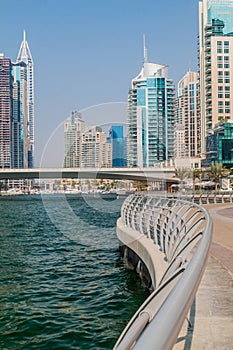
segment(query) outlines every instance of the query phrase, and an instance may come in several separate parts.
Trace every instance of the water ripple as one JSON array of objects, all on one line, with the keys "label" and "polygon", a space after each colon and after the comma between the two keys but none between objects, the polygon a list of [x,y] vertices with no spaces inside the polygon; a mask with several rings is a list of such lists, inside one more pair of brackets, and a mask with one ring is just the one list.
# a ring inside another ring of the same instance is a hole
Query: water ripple
[{"label": "water ripple", "polygon": [[[131,272],[126,270],[119,258],[118,243],[115,232],[116,221],[119,216],[120,201],[115,204],[111,201],[111,206],[117,205],[115,212],[107,214],[97,210],[99,203],[95,200],[95,208],[91,207],[85,201],[71,199],[69,203],[79,223],[77,227],[73,227],[71,223],[67,222],[67,227],[69,234],[59,231],[50,220],[40,199],[22,198],[0,200],[0,277],[0,327],[1,331],[0,340],[0,348],[7,350],[36,349],[77,349],[86,350],[111,349],[125,325],[134,312],[146,297],[148,293],[141,284],[138,278]],[[49,202],[50,207],[55,211],[63,205],[58,200]],[[80,234],[87,239],[79,241],[74,238]]]}]

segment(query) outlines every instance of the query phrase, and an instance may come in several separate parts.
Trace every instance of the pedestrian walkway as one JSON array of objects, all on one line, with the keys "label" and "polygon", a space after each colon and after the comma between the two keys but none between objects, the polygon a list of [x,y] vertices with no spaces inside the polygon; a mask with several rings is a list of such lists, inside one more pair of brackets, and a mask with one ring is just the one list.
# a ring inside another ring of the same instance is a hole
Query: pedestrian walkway
[{"label": "pedestrian walkway", "polygon": [[196,296],[195,301],[190,312],[189,319],[192,327],[188,327],[188,322],[184,324],[174,348],[176,350],[184,349],[185,350],[233,350],[233,204],[212,204],[210,205],[203,205],[209,212],[213,221],[213,241],[211,247],[207,266]]}]

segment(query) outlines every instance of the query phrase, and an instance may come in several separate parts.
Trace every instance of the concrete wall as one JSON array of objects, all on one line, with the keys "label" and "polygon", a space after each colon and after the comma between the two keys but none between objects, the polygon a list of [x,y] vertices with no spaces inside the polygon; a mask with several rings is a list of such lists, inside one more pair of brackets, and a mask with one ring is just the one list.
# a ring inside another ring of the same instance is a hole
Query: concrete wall
[{"label": "concrete wall", "polygon": [[117,235],[120,242],[120,248],[123,255],[127,263],[129,268],[134,269],[138,272],[140,276],[146,285],[148,287],[154,290],[162,277],[168,266],[168,263],[164,259],[164,255],[159,249],[157,245],[155,245],[151,239],[146,237],[145,235],[126,226],[120,217],[117,222]]}]

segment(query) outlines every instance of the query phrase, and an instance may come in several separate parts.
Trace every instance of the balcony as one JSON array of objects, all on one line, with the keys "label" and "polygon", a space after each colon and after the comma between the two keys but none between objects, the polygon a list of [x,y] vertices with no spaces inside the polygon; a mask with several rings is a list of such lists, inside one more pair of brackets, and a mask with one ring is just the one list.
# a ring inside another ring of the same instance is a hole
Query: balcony
[{"label": "balcony", "polygon": [[211,58],[211,51],[209,51],[205,53],[205,59],[207,59]]},{"label": "balcony", "polygon": [[209,59],[207,60],[206,58],[205,63],[205,67],[209,67],[210,66],[211,68],[211,60]]},{"label": "balcony", "polygon": [[205,81],[211,81],[211,74],[207,74],[205,77]]},{"label": "balcony", "polygon": [[207,38],[211,37],[212,33],[212,29],[209,29],[205,31],[205,36],[204,34],[205,38]]},{"label": "balcony", "polygon": [[209,52],[211,49],[211,45],[206,45],[204,49],[205,52]]}]

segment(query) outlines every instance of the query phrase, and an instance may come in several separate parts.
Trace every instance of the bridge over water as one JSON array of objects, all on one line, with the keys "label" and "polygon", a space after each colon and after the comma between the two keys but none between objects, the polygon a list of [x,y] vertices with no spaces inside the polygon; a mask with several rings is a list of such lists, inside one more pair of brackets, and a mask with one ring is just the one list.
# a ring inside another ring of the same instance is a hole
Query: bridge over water
[{"label": "bridge over water", "polygon": [[179,183],[179,179],[175,178],[175,168],[33,168],[31,169],[0,169],[0,179],[14,179],[18,180],[21,179],[45,179],[68,178],[93,179],[113,179],[149,181],[160,181],[167,184],[170,183]]}]

